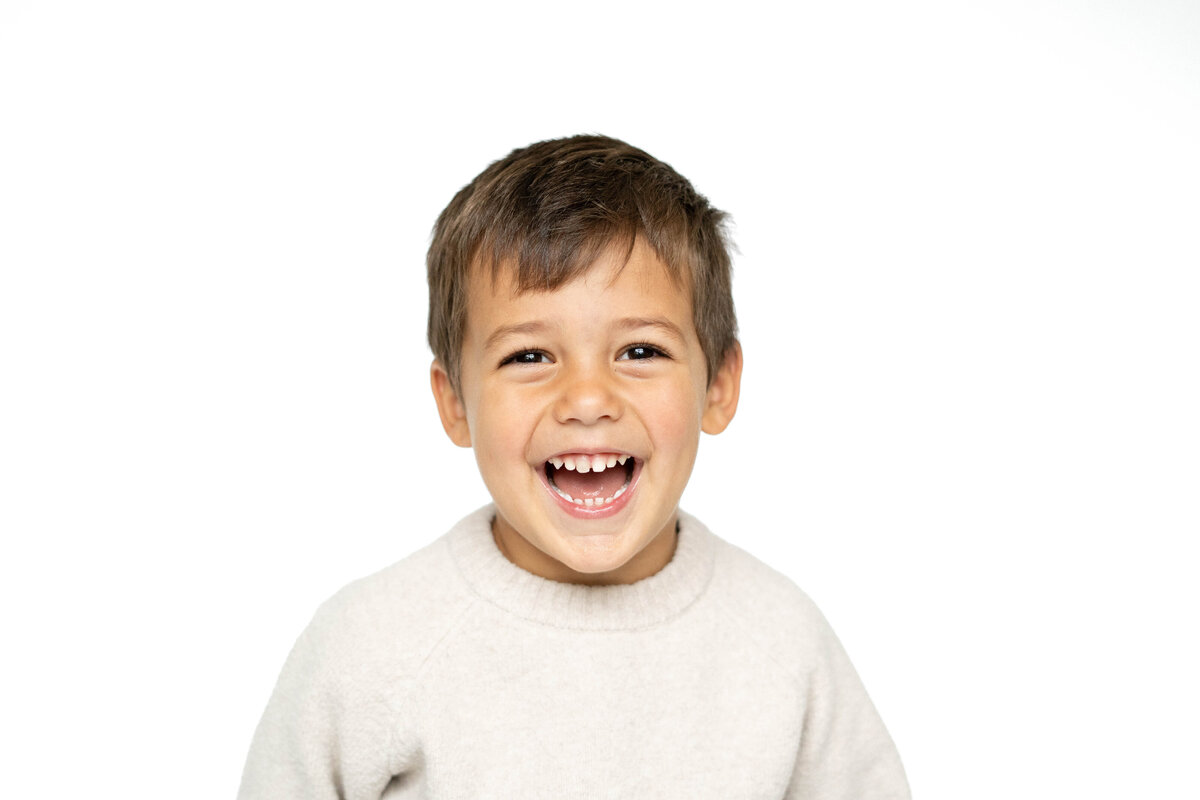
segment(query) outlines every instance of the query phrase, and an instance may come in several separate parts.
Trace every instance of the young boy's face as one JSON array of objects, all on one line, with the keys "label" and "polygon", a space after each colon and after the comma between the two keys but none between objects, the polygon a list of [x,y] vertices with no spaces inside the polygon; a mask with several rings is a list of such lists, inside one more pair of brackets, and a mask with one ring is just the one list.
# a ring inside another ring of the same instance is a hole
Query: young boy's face
[{"label": "young boy's face", "polygon": [[678,502],[692,470],[701,429],[715,434],[726,427],[736,408],[741,366],[740,350],[735,347],[709,385],[704,355],[693,325],[690,293],[675,284],[651,248],[639,237],[627,262],[624,249],[611,249],[586,274],[554,291],[516,294],[510,270],[503,269],[494,283],[487,269],[474,269],[471,279],[460,375],[461,396],[455,393],[444,369],[435,361],[432,380],[443,423],[456,444],[473,447],[481,473],[498,511],[493,528],[498,547],[518,566],[552,580],[581,583],[630,583],[658,572],[673,557]]}]

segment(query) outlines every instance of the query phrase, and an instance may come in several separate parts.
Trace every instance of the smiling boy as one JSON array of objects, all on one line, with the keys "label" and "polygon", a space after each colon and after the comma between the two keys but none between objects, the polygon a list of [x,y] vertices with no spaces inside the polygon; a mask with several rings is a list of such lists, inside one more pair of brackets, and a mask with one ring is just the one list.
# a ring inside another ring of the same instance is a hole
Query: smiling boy
[{"label": "smiling boy", "polygon": [[493,529],[499,549],[514,563],[541,577],[571,583],[628,584],[655,574],[668,563],[674,550],[676,509],[696,456],[700,430],[719,433],[732,418],[737,401],[742,356],[734,342],[710,384],[705,357],[692,323],[689,298],[641,236],[636,236],[631,249],[622,243],[607,249],[585,273],[552,291],[518,291],[512,269],[480,270],[470,284],[458,390],[441,361],[433,368],[433,382],[444,425],[456,445],[474,448],[479,468],[497,509]]},{"label": "smiling boy", "polygon": [[907,785],[895,748],[836,638],[814,606],[790,581],[710,532],[677,507],[696,458],[700,432],[723,432],[736,411],[743,358],[735,330],[723,216],[667,165],[618,140],[589,136],[536,143],[490,166],[456,196],[439,218],[429,253],[431,380],[441,421],[453,443],[472,448],[494,504],[474,512],[434,543],[390,568],[348,586],[323,606],[292,651],[254,739],[242,781],[241,798],[521,797],[907,798]]}]

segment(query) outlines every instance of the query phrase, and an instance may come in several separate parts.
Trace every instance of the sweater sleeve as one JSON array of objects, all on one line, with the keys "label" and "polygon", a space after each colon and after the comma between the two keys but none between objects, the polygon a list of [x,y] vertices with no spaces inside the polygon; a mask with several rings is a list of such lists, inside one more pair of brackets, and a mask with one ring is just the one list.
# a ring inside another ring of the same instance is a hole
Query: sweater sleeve
[{"label": "sweater sleeve", "polygon": [[395,689],[372,664],[371,641],[362,641],[362,625],[347,611],[331,600],[322,607],[293,647],[253,738],[242,779],[238,800],[378,800],[389,782],[402,768],[397,732]]},{"label": "sweater sleeve", "polygon": [[798,755],[786,797],[790,800],[910,800],[909,787],[897,750],[848,657],[833,631],[817,612],[814,660],[809,666],[806,710]]}]

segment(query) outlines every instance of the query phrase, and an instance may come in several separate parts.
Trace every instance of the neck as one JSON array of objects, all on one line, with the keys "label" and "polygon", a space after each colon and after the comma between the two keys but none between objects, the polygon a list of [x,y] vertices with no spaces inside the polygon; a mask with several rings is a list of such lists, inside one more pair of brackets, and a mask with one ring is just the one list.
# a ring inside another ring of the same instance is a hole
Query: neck
[{"label": "neck", "polygon": [[492,523],[492,535],[498,550],[508,561],[530,573],[556,582],[597,586],[631,584],[656,574],[671,561],[675,553],[679,523],[676,513],[660,532],[626,563],[612,570],[592,573],[578,571],[548,555],[530,542],[497,514]]}]

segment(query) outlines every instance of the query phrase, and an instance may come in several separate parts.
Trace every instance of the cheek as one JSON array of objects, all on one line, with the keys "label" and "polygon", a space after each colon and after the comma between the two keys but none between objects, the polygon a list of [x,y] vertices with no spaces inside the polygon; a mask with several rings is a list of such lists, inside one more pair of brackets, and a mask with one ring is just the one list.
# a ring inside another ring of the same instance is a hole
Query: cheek
[{"label": "cheek", "polygon": [[667,448],[675,450],[695,449],[699,438],[702,403],[690,381],[681,380],[660,391],[651,394],[644,399],[644,414],[651,438],[659,448]]},{"label": "cheek", "polygon": [[474,403],[472,424],[473,442],[478,453],[482,454],[481,463],[497,464],[509,462],[515,457],[524,458],[530,440],[532,424],[535,417],[531,411],[531,403],[512,392],[489,392],[485,389]]}]

